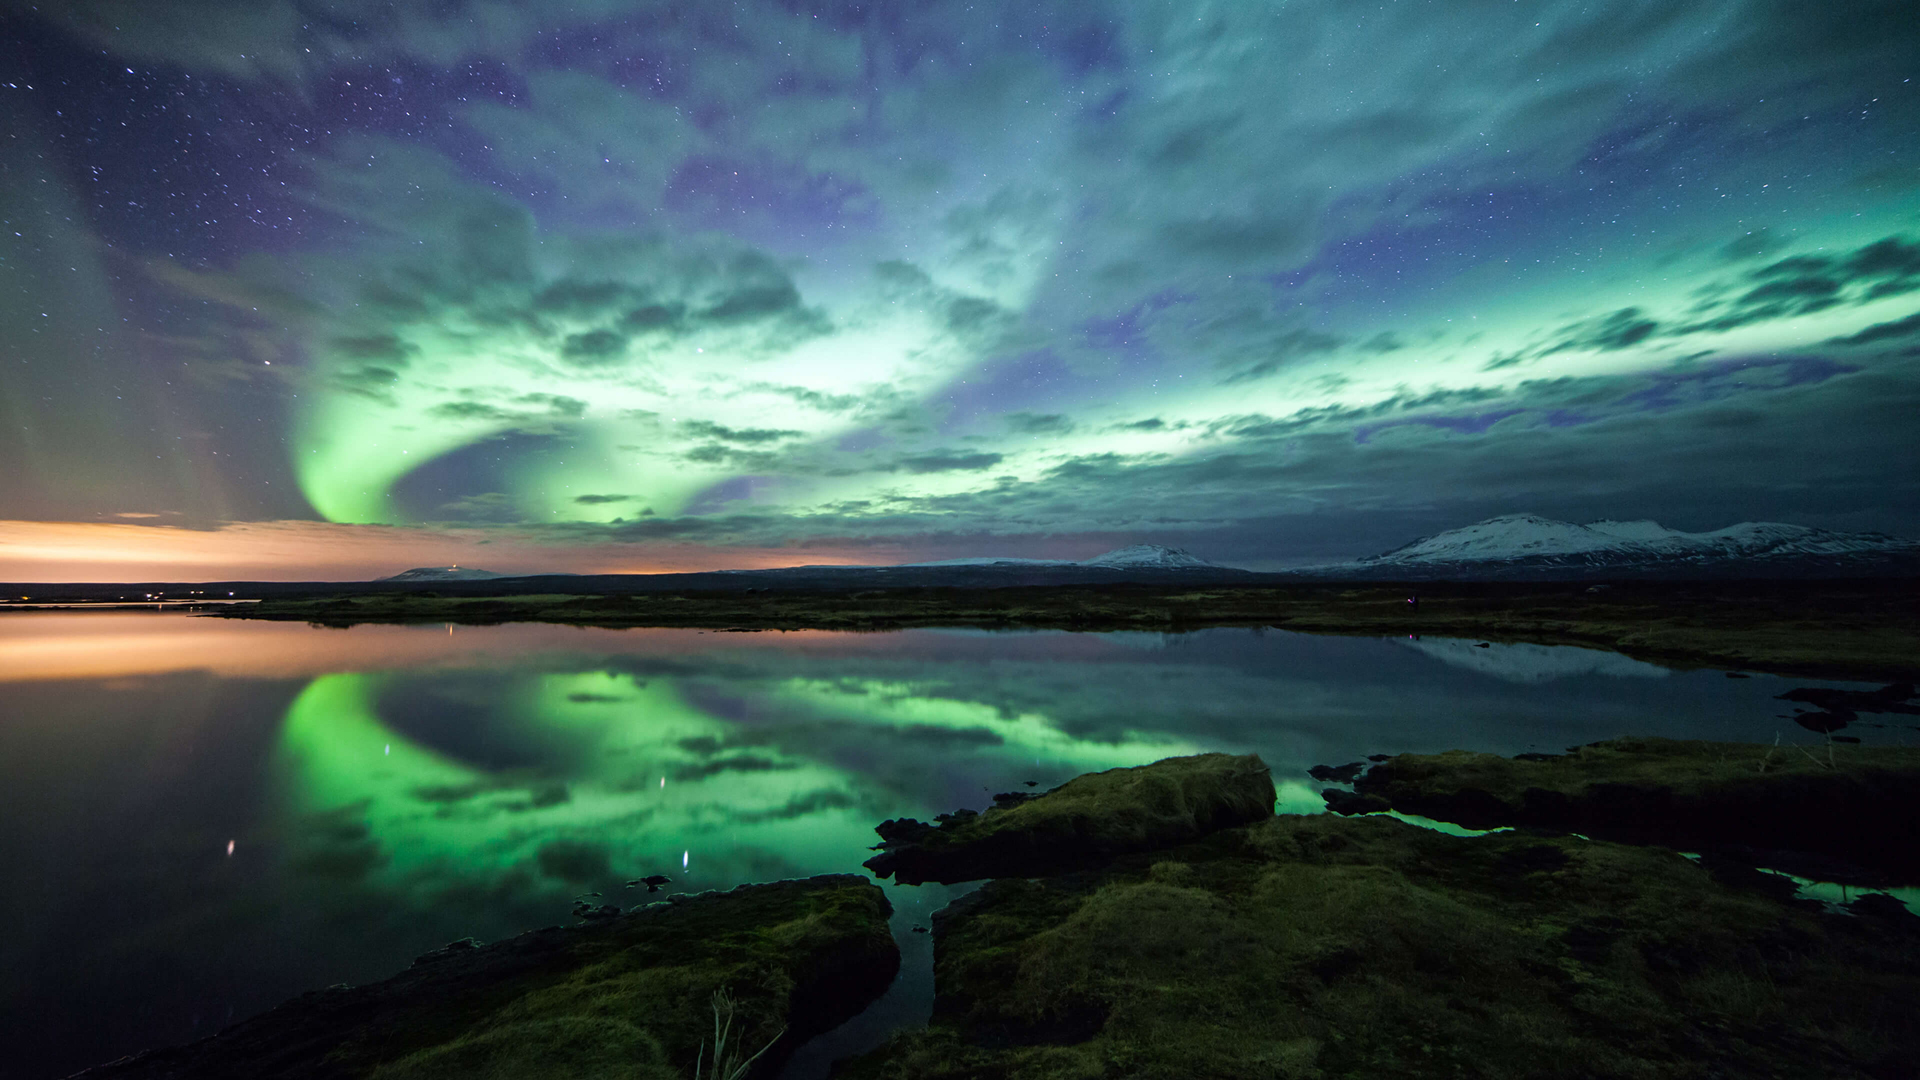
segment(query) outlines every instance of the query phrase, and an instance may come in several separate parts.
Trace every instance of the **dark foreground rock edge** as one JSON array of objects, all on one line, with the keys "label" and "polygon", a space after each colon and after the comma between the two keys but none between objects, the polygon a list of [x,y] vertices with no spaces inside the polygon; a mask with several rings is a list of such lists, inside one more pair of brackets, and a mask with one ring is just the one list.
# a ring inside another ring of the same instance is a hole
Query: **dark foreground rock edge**
[{"label": "dark foreground rock edge", "polygon": [[1716,852],[1830,881],[1869,886],[1920,884],[1920,748],[1831,745],[1816,748],[1627,737],[1574,748],[1564,755],[1531,754],[1513,758],[1462,751],[1391,757],[1357,778],[1353,797],[1337,793],[1329,804],[1339,813],[1387,809],[1481,829],[1514,826],[1570,831],[1589,836],[1696,852]]},{"label": "dark foreground rock edge", "polygon": [[935,917],[936,1010],[928,1029],[904,1033],[835,1073],[852,1080],[964,1080],[1125,1076],[1232,1077],[1907,1077],[1920,1075],[1920,920],[1882,894],[1864,897],[1843,914],[1792,897],[1791,885],[1772,875],[1725,875],[1667,849],[1521,831],[1459,838],[1380,816],[1348,818],[1287,816],[1217,832],[1195,843],[1118,857],[1101,869],[989,883]]},{"label": "dark foreground rock edge", "polygon": [[1039,876],[1100,863],[1122,854],[1171,846],[1195,840],[1215,831],[1272,817],[1276,794],[1268,766],[1256,756],[1214,753],[1164,759],[1149,765],[1085,774],[1039,796],[1015,793],[996,796],[996,805],[980,813],[965,811],[941,816],[934,825],[907,819],[886,821],[876,829],[883,839],[881,853],[864,863],[878,878],[892,875],[899,884],[951,883],[997,877]]},{"label": "dark foreground rock edge", "polygon": [[901,957],[887,925],[892,908],[879,886],[859,875],[829,875],[684,896],[578,926],[549,927],[483,946],[460,942],[421,957],[407,970],[377,983],[311,992],[196,1043],[146,1053],[76,1073],[76,1080],[328,1080],[365,1077],[392,1080],[486,1076],[593,1078],[681,1078],[691,1075],[701,1040],[712,1037],[712,991],[728,988],[737,1002],[735,1028],[753,1050],[767,1044],[784,1025],[786,1031],[756,1064],[751,1077],[772,1076],[801,1043],[852,1018],[885,991],[898,972]]}]

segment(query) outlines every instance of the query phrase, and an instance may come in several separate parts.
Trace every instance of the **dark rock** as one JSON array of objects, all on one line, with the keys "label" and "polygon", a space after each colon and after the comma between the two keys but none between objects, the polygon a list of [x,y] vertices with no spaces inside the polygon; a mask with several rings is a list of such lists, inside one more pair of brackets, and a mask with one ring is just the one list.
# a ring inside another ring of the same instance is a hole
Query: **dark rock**
[{"label": "dark rock", "polygon": [[1920,932],[1920,916],[1916,914],[1897,898],[1885,893],[1866,893],[1846,905],[1847,909],[1857,915],[1887,923],[1911,932]]},{"label": "dark rock", "polygon": [[1895,883],[1920,882],[1920,749],[1847,745],[1806,748],[1639,738],[1612,740],[1575,748],[1564,756],[1510,758],[1459,751],[1435,755],[1402,755],[1375,766],[1355,783],[1357,793],[1383,799],[1395,810],[1480,829],[1529,825],[1565,830],[1590,836],[1696,852],[1737,846],[1803,853],[1873,871],[1870,876]]},{"label": "dark rock", "polygon": [[1391,805],[1384,799],[1374,796],[1332,788],[1322,790],[1321,795],[1331,812],[1344,815],[1354,815],[1374,813],[1391,809]]},{"label": "dark rock", "polygon": [[1799,713],[1794,715],[1793,720],[1802,727],[1820,733],[1830,733],[1846,727],[1857,718],[1852,712],[1819,712],[1817,713]]},{"label": "dark rock", "polygon": [[412,963],[416,965],[431,963],[453,957],[481,946],[481,942],[477,939],[469,937],[455,940],[434,950],[417,956]]},{"label": "dark rock", "polygon": [[937,817],[938,828],[892,821],[879,826],[881,853],[864,863],[878,877],[892,876],[902,884],[969,881],[987,877],[1036,876],[1098,864],[1116,855],[1186,842],[1218,830],[1272,816],[1275,794],[1269,770],[1258,757],[1213,754],[1167,759],[1150,765],[1083,775],[1043,795],[977,813],[965,810]]},{"label": "dark rock", "polygon": [[614,1077],[663,1080],[690,1075],[702,1042],[714,1031],[710,994],[728,987],[737,1002],[734,1033],[755,1048],[773,1042],[753,1075],[770,1077],[800,1043],[853,1017],[886,989],[897,971],[900,956],[886,925],[890,907],[879,887],[861,876],[836,875],[738,888],[568,928],[553,927],[483,946],[455,942],[381,983],[307,994],[210,1037],[182,1047],[153,1051],[78,1074],[88,1080],[338,1080],[375,1076],[383,1080],[424,1080],[442,1077]]},{"label": "dark rock", "polygon": [[1729,679],[1747,679],[1751,676],[1740,672],[1729,671],[1724,673],[1725,677]]},{"label": "dark rock", "polygon": [[1920,705],[1905,703],[1915,696],[1913,684],[1902,683],[1886,686],[1876,691],[1853,691],[1831,688],[1800,688],[1778,695],[1776,699],[1813,705],[1825,711],[1849,715],[1862,712],[1877,713],[1920,714]]},{"label": "dark rock", "polygon": [[1041,796],[1026,792],[1008,792],[995,794],[992,799],[995,807],[1003,809],[1012,807]]},{"label": "dark rock", "polygon": [[1728,845],[1715,850],[1717,854],[1763,869],[1777,871],[1817,882],[1830,882],[1870,888],[1881,887],[1889,883],[1885,875],[1846,860],[1821,853],[1739,845]]},{"label": "dark rock", "polygon": [[[1879,922],[1884,903],[1859,920],[1842,919],[1722,884],[1688,859],[1658,848],[1506,833],[1459,838],[1386,819],[1291,815],[1219,832],[1188,846],[1118,857],[1100,870],[1044,878],[994,880],[936,915],[933,1019],[835,1073],[847,1080],[969,1080],[1074,1077],[1315,1077],[1424,1078],[1869,1076],[1920,1051],[1920,938]],[[1510,871],[1557,862],[1552,874]]]},{"label": "dark rock", "polygon": [[1392,755],[1382,754],[1368,755],[1367,760],[1370,762],[1379,762],[1388,760]]},{"label": "dark rock", "polygon": [[1310,778],[1324,782],[1351,783],[1366,766],[1366,762],[1354,762],[1339,766],[1319,765],[1311,767],[1308,771]]},{"label": "dark rock", "polygon": [[1697,862],[1718,883],[1728,888],[1760,893],[1781,902],[1789,902],[1798,894],[1798,885],[1789,878],[1761,870],[1750,860],[1724,850],[1703,852]]},{"label": "dark rock", "polygon": [[935,831],[936,826],[913,819],[890,819],[876,826],[876,832],[882,839],[884,844],[902,844],[914,842]]}]

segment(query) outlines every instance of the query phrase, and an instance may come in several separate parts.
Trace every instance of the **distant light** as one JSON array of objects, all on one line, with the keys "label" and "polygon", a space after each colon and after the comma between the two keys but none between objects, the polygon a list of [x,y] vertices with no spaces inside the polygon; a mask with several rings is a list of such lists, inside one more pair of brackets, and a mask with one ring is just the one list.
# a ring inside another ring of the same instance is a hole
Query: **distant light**
[{"label": "distant light", "polygon": [[387,756],[390,755],[391,749],[390,743],[385,745],[383,752],[383,756]]},{"label": "distant light", "polygon": [[226,847],[226,853],[229,858],[234,854],[236,844],[234,840],[230,839]]},{"label": "distant light", "polygon": [[689,863],[690,851],[683,851],[683,870],[687,868]]},{"label": "distant light", "polygon": [[662,776],[660,782],[660,786],[663,790],[666,785],[666,777]]}]

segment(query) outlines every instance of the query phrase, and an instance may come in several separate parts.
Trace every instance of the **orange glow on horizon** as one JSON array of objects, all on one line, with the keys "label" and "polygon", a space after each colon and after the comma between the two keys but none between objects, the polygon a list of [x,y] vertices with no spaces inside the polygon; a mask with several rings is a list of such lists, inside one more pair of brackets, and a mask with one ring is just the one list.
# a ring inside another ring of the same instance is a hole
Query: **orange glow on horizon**
[{"label": "orange glow on horizon", "polygon": [[[766,640],[761,634],[720,634],[685,628],[602,628],[534,623],[469,626],[365,624],[348,629],[315,630],[304,623],[221,619],[173,612],[95,611],[0,613],[0,682],[155,676],[172,672],[203,671],[229,678],[307,678],[344,671],[493,668],[538,654],[692,654],[768,648],[887,654],[925,645],[915,636],[815,630],[782,632]],[[1094,651],[1112,646],[1089,640],[1083,646]]]},{"label": "orange glow on horizon", "polygon": [[0,521],[0,582],[366,581],[422,566],[467,566],[505,574],[641,574],[765,568],[812,564],[894,561],[897,550],[880,559],[876,550],[753,548],[619,542],[558,542],[525,529],[439,529],[294,521],[230,523],[209,530],[135,523]]}]

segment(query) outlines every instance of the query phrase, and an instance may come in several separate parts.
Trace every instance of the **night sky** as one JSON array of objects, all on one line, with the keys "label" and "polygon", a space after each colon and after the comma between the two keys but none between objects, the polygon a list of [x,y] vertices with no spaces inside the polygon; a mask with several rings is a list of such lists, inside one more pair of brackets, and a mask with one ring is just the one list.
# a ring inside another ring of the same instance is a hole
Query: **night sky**
[{"label": "night sky", "polygon": [[1360,555],[1506,511],[1712,529],[1747,519],[1920,534],[1920,22],[1910,2],[1636,2],[694,3],[306,0],[0,2],[0,579],[347,575],[469,559],[496,570],[631,570],[1008,555],[1082,557],[1131,542],[1172,543],[1218,561],[1262,569]]}]

